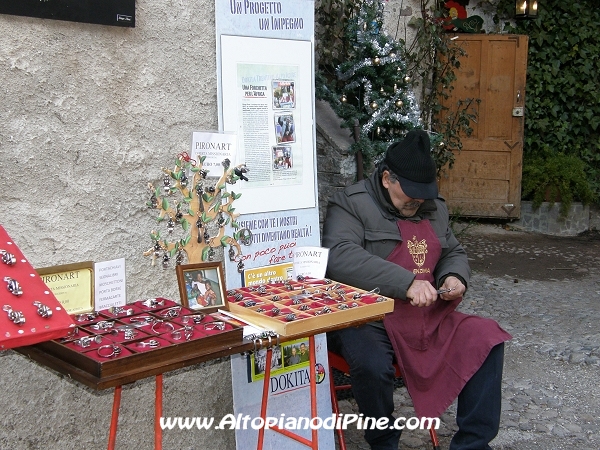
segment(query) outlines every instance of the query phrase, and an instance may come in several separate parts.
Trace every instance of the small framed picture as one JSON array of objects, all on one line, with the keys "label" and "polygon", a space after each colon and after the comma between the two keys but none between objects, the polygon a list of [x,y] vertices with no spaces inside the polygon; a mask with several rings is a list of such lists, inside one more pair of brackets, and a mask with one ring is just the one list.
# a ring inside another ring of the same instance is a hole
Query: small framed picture
[{"label": "small framed picture", "polygon": [[216,311],[218,309],[228,309],[227,301],[225,292],[223,266],[221,262],[210,262],[208,263],[202,263],[176,266],[176,269],[181,300],[181,304],[185,307],[195,310],[201,310],[208,313]]}]

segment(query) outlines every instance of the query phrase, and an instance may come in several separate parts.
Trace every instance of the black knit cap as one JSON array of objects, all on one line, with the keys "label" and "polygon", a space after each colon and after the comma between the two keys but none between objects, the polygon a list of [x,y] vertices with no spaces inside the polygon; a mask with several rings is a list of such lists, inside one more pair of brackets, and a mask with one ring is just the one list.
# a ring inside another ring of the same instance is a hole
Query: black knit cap
[{"label": "black knit cap", "polygon": [[427,132],[420,130],[411,130],[406,135],[404,139],[391,145],[387,150],[384,161],[390,169],[399,180],[401,188],[406,195],[415,199],[435,199],[438,195],[436,176],[437,171],[435,163],[430,151],[430,141]]}]

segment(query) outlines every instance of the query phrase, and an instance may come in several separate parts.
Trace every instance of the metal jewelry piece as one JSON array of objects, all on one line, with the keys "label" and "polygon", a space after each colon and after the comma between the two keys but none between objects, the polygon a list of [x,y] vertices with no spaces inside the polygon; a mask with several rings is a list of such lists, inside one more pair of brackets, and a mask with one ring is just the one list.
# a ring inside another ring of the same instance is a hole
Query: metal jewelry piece
[{"label": "metal jewelry piece", "polygon": [[92,312],[90,313],[86,313],[78,314],[75,316],[75,320],[79,322],[82,322],[94,320],[97,316],[98,318],[98,313],[96,312]]},{"label": "metal jewelry piece", "polygon": [[156,307],[164,305],[164,299],[161,299],[152,298],[145,300],[141,303],[145,306],[151,308],[156,308]]},{"label": "metal jewelry piece", "polygon": [[3,263],[11,266],[16,264],[16,258],[13,254],[8,252],[5,250],[0,250],[0,254],[2,255],[2,261]]},{"label": "metal jewelry piece", "polygon": [[273,316],[279,315],[280,313],[280,309],[275,307],[271,309],[271,312]]},{"label": "metal jewelry piece", "polygon": [[74,341],[75,344],[83,348],[87,348],[88,347],[93,343],[98,343],[98,344],[102,342],[102,337],[100,336],[85,336]]},{"label": "metal jewelry piece", "polygon": [[345,310],[349,308],[349,307],[347,304],[343,304],[343,303],[338,306],[339,311],[340,310]]},{"label": "metal jewelry piece", "polygon": [[135,324],[132,326],[141,327],[151,323],[155,320],[155,318],[151,316],[139,316],[135,317],[132,317],[129,319],[130,323]]},{"label": "metal jewelry piece", "polygon": [[182,308],[181,306],[174,306],[176,307],[169,308],[160,312],[160,316],[167,318],[174,318],[179,316],[181,312]]},{"label": "metal jewelry piece", "polygon": [[43,318],[49,318],[52,316],[53,312],[51,308],[46,305],[45,305],[38,301],[33,301],[33,305],[37,307],[37,314],[41,316]]},{"label": "metal jewelry piece", "polygon": [[111,334],[115,335],[119,335],[117,334],[122,331],[123,332],[124,340],[131,340],[135,338],[138,334],[138,332],[136,329],[129,326],[121,326],[111,331]]},{"label": "metal jewelry piece", "polygon": [[159,346],[160,345],[159,341],[155,340],[156,339],[152,339],[146,342],[140,342],[136,343],[136,346],[139,347],[146,347],[155,348]]},{"label": "metal jewelry piece", "polygon": [[4,281],[7,282],[7,288],[9,292],[16,296],[20,296],[24,293],[23,292],[18,281],[15,280],[7,276],[8,277],[4,277]]},{"label": "metal jewelry piece", "polygon": [[223,331],[225,328],[225,323],[222,321],[214,321],[216,322],[211,322],[204,325],[204,329],[207,330],[216,330]]},{"label": "metal jewelry piece", "polygon": [[290,322],[296,319],[296,315],[294,313],[290,313],[285,316],[286,321]]},{"label": "metal jewelry piece", "polygon": [[253,240],[253,236],[252,232],[248,229],[244,228],[238,231],[239,240],[243,245],[247,246],[251,245]]},{"label": "metal jewelry piece", "polygon": [[123,314],[126,315],[130,315],[134,312],[133,308],[127,308],[119,306],[116,306],[109,308],[109,312],[114,315],[119,315]]},{"label": "metal jewelry piece", "polygon": [[176,340],[178,340],[182,339],[182,337],[187,341],[189,341],[193,335],[194,329],[193,331],[193,327],[189,326],[184,326],[183,328],[176,330],[172,331],[171,333],[171,337]]},{"label": "metal jewelry piece", "polygon": [[[98,348],[97,351],[98,356],[99,356],[103,358],[109,358],[118,356],[121,352],[121,348],[117,345],[113,344],[108,344],[110,345],[104,345]],[[109,349],[109,352],[106,351],[106,349]]]},{"label": "metal jewelry piece", "polygon": [[376,303],[384,302],[385,300],[385,298],[381,296],[379,296],[378,298],[377,296]]},{"label": "metal jewelry piece", "polygon": [[185,324],[189,323],[190,319],[191,320],[196,324],[201,323],[205,316],[205,314],[193,314],[195,315],[190,315],[184,316],[181,318],[181,322]]},{"label": "metal jewelry piece", "polygon": [[152,332],[159,334],[165,331],[158,331],[159,328],[168,328],[168,331],[174,331],[175,327],[171,322],[166,322],[162,320],[156,320],[153,324],[151,328]]},{"label": "metal jewelry piece", "polygon": [[301,311],[306,311],[310,309],[310,306],[306,304],[303,304],[298,307],[298,309]]},{"label": "metal jewelry piece", "polygon": [[3,310],[7,312],[9,320],[10,320],[15,324],[20,326],[24,324],[26,320],[25,319],[22,312],[13,310],[11,306],[9,305],[3,305]]},{"label": "metal jewelry piece", "polygon": [[259,308],[257,309],[256,310],[257,313],[263,313],[267,311],[263,308]]},{"label": "metal jewelry piece", "polygon": [[235,293],[234,298],[237,301],[243,300],[243,294],[239,293]]},{"label": "metal jewelry piece", "polygon": [[247,300],[243,302],[242,305],[246,307],[252,307],[257,305],[257,302],[252,300]]},{"label": "metal jewelry piece", "polygon": [[266,294],[267,293],[267,289],[266,286],[262,285],[263,286],[259,286],[256,290],[256,292],[262,295]]},{"label": "metal jewelry piece", "polygon": [[95,330],[107,330],[113,328],[115,323],[114,321],[105,321],[103,320],[91,325],[91,327]]}]

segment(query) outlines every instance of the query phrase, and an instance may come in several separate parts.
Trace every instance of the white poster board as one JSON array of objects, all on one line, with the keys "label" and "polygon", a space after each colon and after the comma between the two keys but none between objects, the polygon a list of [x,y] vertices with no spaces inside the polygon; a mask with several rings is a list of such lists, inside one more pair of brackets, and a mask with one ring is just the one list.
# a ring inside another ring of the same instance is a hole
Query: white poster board
[{"label": "white poster board", "polygon": [[312,45],[310,41],[303,41],[257,38],[222,35],[221,40],[221,74],[223,110],[223,131],[237,133],[238,141],[237,164],[245,163],[249,170],[248,180],[237,189],[243,195],[236,203],[237,210],[242,214],[310,208],[316,206],[314,131],[313,115],[312,62]]}]

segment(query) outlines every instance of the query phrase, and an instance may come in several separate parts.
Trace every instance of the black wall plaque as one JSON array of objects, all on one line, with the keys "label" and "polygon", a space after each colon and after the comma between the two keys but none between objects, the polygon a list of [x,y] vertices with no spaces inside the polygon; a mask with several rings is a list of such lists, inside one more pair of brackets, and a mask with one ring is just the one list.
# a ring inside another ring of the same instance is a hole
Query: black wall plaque
[{"label": "black wall plaque", "polygon": [[135,0],[0,0],[0,14],[6,14],[51,19],[98,24],[126,27],[135,27]]}]

